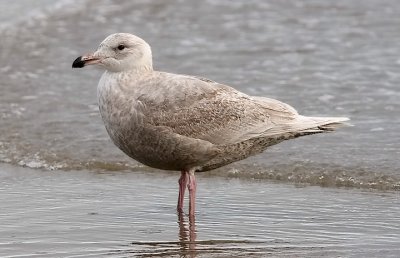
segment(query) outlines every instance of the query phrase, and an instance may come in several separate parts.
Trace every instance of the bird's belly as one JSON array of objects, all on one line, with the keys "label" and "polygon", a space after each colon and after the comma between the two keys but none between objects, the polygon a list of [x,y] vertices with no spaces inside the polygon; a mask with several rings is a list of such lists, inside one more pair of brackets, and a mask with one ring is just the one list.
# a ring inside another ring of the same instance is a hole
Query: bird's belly
[{"label": "bird's belly", "polygon": [[161,131],[156,128],[147,128],[141,125],[132,125],[128,128],[122,128],[117,125],[107,124],[106,127],[108,133],[114,144],[126,154],[135,160],[145,165],[155,168],[166,170],[181,170],[188,169],[195,166],[192,159],[180,154],[181,150],[177,143]]}]

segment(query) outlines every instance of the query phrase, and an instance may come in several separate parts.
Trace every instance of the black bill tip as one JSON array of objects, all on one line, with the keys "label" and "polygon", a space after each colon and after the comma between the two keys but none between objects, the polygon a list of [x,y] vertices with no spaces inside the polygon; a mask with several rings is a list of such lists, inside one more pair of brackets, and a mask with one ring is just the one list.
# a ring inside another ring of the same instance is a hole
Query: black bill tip
[{"label": "black bill tip", "polygon": [[72,68],[83,68],[85,65],[85,61],[82,60],[82,56],[81,56],[77,58],[76,58],[73,63],[72,66]]}]

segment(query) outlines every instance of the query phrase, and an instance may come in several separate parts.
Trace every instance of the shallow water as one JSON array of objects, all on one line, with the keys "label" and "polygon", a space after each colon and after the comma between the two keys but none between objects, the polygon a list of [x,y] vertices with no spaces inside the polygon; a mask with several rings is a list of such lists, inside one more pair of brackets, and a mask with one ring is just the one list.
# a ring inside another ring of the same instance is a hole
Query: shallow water
[{"label": "shallow water", "polygon": [[0,169],[0,204],[0,256],[5,257],[180,257],[259,257],[267,255],[282,257],[397,257],[400,250],[400,200],[398,192],[373,192],[354,190],[331,189],[316,187],[299,187],[253,180],[219,179],[202,174],[198,176],[198,200],[196,220],[191,223],[186,215],[181,218],[175,214],[178,172],[159,173],[133,172],[51,171],[34,170],[2,165]]},{"label": "shallow water", "polygon": [[[400,5],[394,0],[370,0],[360,3],[352,1],[286,1],[250,1],[234,3],[230,1],[209,1],[203,4],[193,1],[121,1],[117,4],[107,0],[63,1],[43,1],[10,2],[0,15],[5,21],[0,28],[2,37],[0,57],[1,92],[0,99],[0,161],[22,166],[51,169],[86,169],[90,170],[140,168],[139,164],[128,159],[110,143],[97,110],[95,87],[102,71],[93,69],[71,70],[71,64],[76,56],[94,50],[106,35],[120,31],[132,32],[145,38],[153,47],[155,67],[160,70],[204,76],[233,86],[249,94],[270,96],[289,103],[306,115],[350,116],[355,126],[332,134],[306,137],[272,147],[263,154],[225,168],[218,174],[243,178],[254,177],[309,184],[384,189],[399,189],[400,185],[400,119],[398,112],[400,105],[399,45],[400,33],[398,29]],[[11,16],[19,9],[22,16]],[[248,173],[255,166],[257,173]]]},{"label": "shallow water", "polygon": [[[125,1],[91,0],[73,1],[0,1],[0,162],[9,164],[0,166],[0,256],[72,257],[181,256],[213,257],[308,256],[397,257],[399,252],[400,126],[400,72],[400,29],[400,3],[394,0],[334,1],[213,1]],[[355,126],[330,134],[308,136],[280,144],[269,149],[262,154],[215,171],[199,174],[198,214],[191,228],[187,217],[179,218],[175,212],[178,174],[147,168],[129,159],[110,142],[98,113],[96,101],[96,85],[102,71],[93,69],[71,70],[71,63],[77,56],[94,50],[107,35],[116,32],[130,32],[141,36],[152,45],[155,69],[178,73],[198,75],[231,85],[246,93],[277,98],[292,105],[305,115],[349,116]],[[293,185],[275,184],[292,181]]]}]

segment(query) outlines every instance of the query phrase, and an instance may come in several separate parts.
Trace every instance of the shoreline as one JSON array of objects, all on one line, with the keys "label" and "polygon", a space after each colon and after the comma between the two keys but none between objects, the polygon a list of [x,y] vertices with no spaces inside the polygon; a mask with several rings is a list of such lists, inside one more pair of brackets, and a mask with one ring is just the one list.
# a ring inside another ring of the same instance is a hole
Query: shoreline
[{"label": "shoreline", "polygon": [[241,257],[269,255],[280,256],[343,256],[353,255],[374,256],[380,253],[395,255],[400,251],[398,231],[400,212],[400,201],[398,192],[350,191],[336,188],[310,187],[297,187],[293,185],[272,183],[267,181],[230,179],[203,175],[198,175],[198,212],[193,226],[186,215],[181,218],[175,213],[178,174],[138,172],[48,171],[0,165],[0,178],[3,182],[0,188],[0,200],[2,207],[0,214],[0,225],[7,225],[0,228],[1,256],[30,255],[44,257],[83,255],[165,255],[176,256],[196,253],[197,257],[237,256]]},{"label": "shoreline", "polygon": [[[384,192],[389,191],[400,191],[400,179],[395,173],[395,169],[391,172],[379,172],[371,169],[336,165],[311,162],[300,162],[285,164],[275,162],[270,164],[263,165],[254,163],[245,161],[234,163],[225,167],[205,172],[197,172],[196,175],[201,175],[225,178],[236,178],[244,180],[256,180],[302,186],[315,186],[331,188],[348,189],[359,189]],[[164,173],[169,174],[177,171],[165,171],[151,168],[136,162],[132,160],[126,159],[126,161],[109,161],[105,162],[93,161],[84,163],[78,162],[73,166],[67,167],[60,164],[49,165],[43,160],[34,160],[19,164],[5,163],[0,162],[0,166],[14,166],[23,168],[53,171],[86,171],[106,172],[110,171],[133,172],[142,171],[152,173]]]}]

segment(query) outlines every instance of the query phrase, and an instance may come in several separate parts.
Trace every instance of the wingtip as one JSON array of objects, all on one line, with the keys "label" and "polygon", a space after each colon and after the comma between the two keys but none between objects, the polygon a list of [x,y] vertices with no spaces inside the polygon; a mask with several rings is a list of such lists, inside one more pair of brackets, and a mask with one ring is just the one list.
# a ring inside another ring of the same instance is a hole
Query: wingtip
[{"label": "wingtip", "polygon": [[351,127],[355,125],[347,121],[350,121],[351,119],[347,117],[342,117],[342,120],[340,122],[343,126],[347,126]]}]

